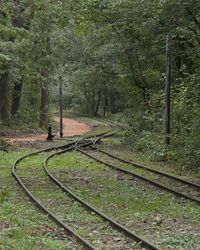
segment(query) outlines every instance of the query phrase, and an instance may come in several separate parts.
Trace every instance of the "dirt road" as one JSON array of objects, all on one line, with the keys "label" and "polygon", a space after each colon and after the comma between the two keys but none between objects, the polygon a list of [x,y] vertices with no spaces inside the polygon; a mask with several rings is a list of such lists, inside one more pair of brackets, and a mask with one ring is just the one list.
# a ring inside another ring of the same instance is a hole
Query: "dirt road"
[{"label": "dirt road", "polygon": [[[63,122],[64,128],[63,130],[64,136],[68,136],[68,137],[76,135],[81,135],[86,133],[92,130],[91,129],[88,125],[87,125],[79,122],[72,119],[67,118],[63,118]],[[55,117],[54,120],[57,122],[61,121],[58,119],[60,119],[59,117]]]},{"label": "dirt road", "polygon": [[[77,135],[81,135],[91,131],[91,127],[83,123],[81,123],[75,120],[67,118],[63,118],[63,129],[64,137],[71,137]],[[45,141],[47,137],[47,133],[45,134],[29,134],[17,135],[17,132],[16,135],[11,136],[7,136],[7,137],[11,143],[22,142]],[[57,122],[59,122],[59,117],[55,116],[54,119]],[[59,134],[59,131],[52,131],[53,134]]]}]

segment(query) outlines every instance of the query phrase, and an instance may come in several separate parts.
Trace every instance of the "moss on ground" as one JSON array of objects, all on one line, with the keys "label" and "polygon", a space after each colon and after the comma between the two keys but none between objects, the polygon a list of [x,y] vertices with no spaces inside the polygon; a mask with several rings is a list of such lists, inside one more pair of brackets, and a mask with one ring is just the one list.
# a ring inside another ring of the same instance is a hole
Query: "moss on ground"
[{"label": "moss on ground", "polygon": [[[200,236],[199,232],[200,226],[200,207],[194,203],[176,197],[142,182],[125,175],[121,174],[102,165],[77,152],[71,152],[51,159],[49,163],[49,168],[63,183],[77,194],[84,199],[88,199],[91,204],[119,221],[134,231],[158,245],[163,249],[199,249]],[[120,152],[126,155],[126,150]],[[112,143],[110,149],[113,153]]]},{"label": "moss on ground", "polygon": [[[141,181],[113,170],[100,164],[77,152],[71,152],[51,159],[49,163],[49,168],[62,182],[79,196],[86,200],[95,207],[114,218],[129,228],[153,243],[159,246],[162,250],[169,249],[186,250],[191,249],[196,250],[200,248],[200,207],[194,203],[178,198],[173,195],[161,190]],[[11,168],[14,161],[21,156],[32,151],[20,149],[9,152],[0,152],[0,249],[76,249],[80,249],[75,243],[68,240],[62,230],[60,229],[38,210],[33,205],[25,195],[14,179],[11,174]],[[127,147],[121,144],[121,137],[117,136],[113,138],[104,139],[104,142],[100,144],[101,147],[125,159],[131,160],[140,164],[144,164],[153,168],[163,170],[163,166],[151,161],[143,154],[133,152]],[[34,184],[35,178],[34,174],[38,166],[41,170],[43,158],[48,154],[41,154],[40,156],[25,160],[21,163],[19,172],[24,179],[34,190],[34,194],[40,199],[44,198],[41,188],[48,188],[53,184],[47,181],[42,181],[40,187]],[[76,202],[74,206],[70,206],[69,215],[64,218],[73,225],[75,219],[79,218],[81,223],[89,223],[102,222],[87,213],[83,213]],[[57,189],[52,188],[46,196],[50,208],[56,204],[52,204],[52,200],[58,198],[64,201],[66,196]],[[179,166],[172,169],[169,165],[164,165],[165,170],[169,171],[176,175],[180,174],[182,168]],[[99,124],[93,124],[95,130],[91,133],[104,132],[109,126],[103,126]],[[66,207],[64,203],[59,208],[54,210],[61,216]],[[84,236],[88,236],[84,227],[75,229]],[[37,179],[44,177],[44,172],[37,172]],[[187,173],[187,178],[194,179],[193,173]],[[110,233],[102,223],[102,229],[108,234]],[[137,169],[136,172],[142,174],[142,170]]]},{"label": "moss on ground", "polygon": [[20,157],[31,151],[23,150],[18,151],[13,151],[8,153],[0,152],[0,249],[4,250],[11,249],[21,250],[40,249],[78,249],[75,247],[73,247],[73,243],[64,237],[63,236],[63,231],[47,218],[47,216],[38,211],[34,206],[24,194],[22,190],[14,179],[11,174],[11,168],[14,161]]}]

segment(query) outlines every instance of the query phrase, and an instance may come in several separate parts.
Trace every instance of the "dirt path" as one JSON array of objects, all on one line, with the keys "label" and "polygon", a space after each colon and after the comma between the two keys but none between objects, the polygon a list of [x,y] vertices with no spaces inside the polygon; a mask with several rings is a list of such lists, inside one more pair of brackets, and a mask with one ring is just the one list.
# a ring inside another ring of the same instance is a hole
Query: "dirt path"
[{"label": "dirt path", "polygon": [[[67,118],[63,118],[63,122],[64,128],[63,130],[64,136],[68,136],[68,137],[76,135],[81,135],[86,133],[92,130],[91,129],[88,125],[87,125],[83,123],[81,123],[72,119]],[[55,117],[54,120],[59,123],[60,119],[59,117]]]},{"label": "dirt path", "polygon": [[[81,135],[91,131],[91,127],[83,123],[81,123],[72,119],[67,118],[63,118],[63,124],[64,128],[63,129],[64,137],[71,137],[77,135]],[[7,136],[7,137],[11,143],[24,142],[45,141],[47,137],[47,133],[45,134],[28,134],[18,135],[16,132],[16,135],[11,136]],[[54,120],[59,123],[59,117],[54,117]],[[53,134],[58,134],[60,133],[57,131],[52,131]],[[55,136],[58,137],[57,135]]]}]

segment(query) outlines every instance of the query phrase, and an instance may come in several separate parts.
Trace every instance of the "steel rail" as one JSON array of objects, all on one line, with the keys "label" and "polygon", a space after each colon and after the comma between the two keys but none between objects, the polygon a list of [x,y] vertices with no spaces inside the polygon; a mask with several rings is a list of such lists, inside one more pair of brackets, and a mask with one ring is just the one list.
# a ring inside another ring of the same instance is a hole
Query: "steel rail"
[{"label": "steel rail", "polygon": [[93,246],[87,241],[79,235],[73,230],[68,226],[65,224],[55,215],[40,202],[29,190],[25,185],[21,179],[17,174],[17,166],[20,162],[26,158],[37,155],[41,153],[46,152],[53,150],[58,150],[64,147],[69,147],[74,143],[69,143],[69,144],[62,146],[58,147],[54,147],[42,150],[32,153],[26,155],[22,157],[15,161],[14,165],[13,163],[12,173],[14,177],[25,192],[29,197],[42,212],[48,215],[49,218],[53,221],[59,226],[63,228],[67,234],[74,237],[83,245],[85,249],[95,250],[97,249]]},{"label": "steel rail", "polygon": [[[40,201],[36,199],[36,198],[29,190],[25,185],[17,173],[17,167],[21,161],[29,157],[31,157],[37,155],[41,153],[47,152],[55,150],[61,150],[64,148],[68,148],[73,145],[75,145],[80,141],[78,140],[59,146],[55,146],[51,147],[41,150],[28,154],[22,157],[21,157],[15,161],[12,167],[12,174],[13,176],[28,196],[41,211],[42,211],[49,216],[48,217],[58,225],[63,228],[68,234],[75,237],[84,247],[86,249],[96,250],[97,249],[93,246],[87,241],[65,224],[56,216],[48,209],[44,206],[42,205]],[[110,130],[99,134],[96,134],[95,137],[101,136],[105,136],[113,130]],[[90,136],[89,135],[84,138],[90,138]]]},{"label": "steel rail", "polygon": [[197,184],[190,181],[184,179],[180,177],[174,176],[168,173],[161,171],[153,169],[149,167],[140,165],[121,158],[112,154],[111,154],[104,150],[100,149],[95,145],[95,149],[100,152],[109,156],[114,159],[116,159],[122,162],[133,166],[134,167],[146,170],[146,171],[150,171],[150,172],[158,174],[170,178],[168,179],[173,179],[177,181],[191,186],[196,188],[200,188],[200,185]]},{"label": "steel rail", "polygon": [[[135,241],[147,249],[155,250],[159,250],[159,248],[142,238],[138,235],[119,223],[100,211],[89,204],[79,197],[68,188],[59,181],[56,177],[51,174],[48,168],[48,161],[52,158],[56,156],[64,153],[74,149],[74,147],[71,147],[71,148],[58,152],[52,154],[47,157],[44,161],[43,167],[45,171],[49,177],[61,190],[69,195],[75,200],[82,204],[89,211],[94,213],[100,217],[104,220],[110,223],[110,225],[118,231],[122,233],[129,238]],[[92,141],[80,146],[82,147],[92,145],[94,141]],[[76,145],[77,148],[79,145]]]},{"label": "steel rail", "polygon": [[[98,138],[93,144],[94,148],[100,152],[105,154],[124,163],[126,163],[141,169],[152,172],[153,173],[161,175],[168,178],[190,186],[194,188],[200,188],[200,185],[197,184],[187,180],[182,179],[181,177],[177,177],[165,172],[157,170],[152,169],[148,167],[133,163],[130,162],[107,152],[98,148],[97,146]],[[183,197],[199,204],[200,204],[200,199],[196,198],[178,191],[172,188],[170,188],[162,184],[157,182],[138,174],[135,174],[135,175],[135,177],[142,179],[156,186],[172,193],[180,197]],[[126,174],[130,174],[134,175],[133,173],[127,170]],[[123,169],[117,166],[118,170],[122,171]],[[117,124],[120,129],[122,130],[123,128],[118,124]],[[112,165],[108,167],[117,167]],[[104,162],[100,162],[104,164],[106,163]]]},{"label": "steel rail", "polygon": [[77,150],[88,157],[93,159],[98,162],[118,171],[119,171],[137,178],[150,183],[151,184],[169,192],[170,192],[180,197],[182,197],[194,202],[195,202],[198,204],[200,204],[200,199],[195,198],[188,195],[180,192],[172,188],[170,188],[160,183],[153,181],[150,179],[141,175],[134,173],[130,171],[114,165],[101,160],[92,155],[88,153],[87,153],[79,148],[77,148]]}]

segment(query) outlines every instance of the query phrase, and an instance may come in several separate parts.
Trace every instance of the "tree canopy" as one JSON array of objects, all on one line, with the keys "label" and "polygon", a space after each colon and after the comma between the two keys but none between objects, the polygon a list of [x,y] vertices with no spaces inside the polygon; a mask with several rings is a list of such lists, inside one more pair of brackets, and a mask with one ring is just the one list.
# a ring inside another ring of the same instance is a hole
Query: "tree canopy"
[{"label": "tree canopy", "polygon": [[[135,149],[149,151],[151,155],[161,158],[176,158],[183,154],[181,150],[184,146],[184,160],[189,163],[198,164],[200,157],[199,141],[200,137],[200,109],[199,105],[200,97],[200,12],[200,2],[196,0],[153,0],[149,1],[137,0],[59,0],[33,0],[0,0],[0,112],[2,124],[8,125],[25,123],[32,127],[38,126],[47,127],[49,116],[49,102],[58,100],[58,95],[55,90],[61,80],[64,85],[64,102],[67,108],[88,114],[105,116],[111,113],[123,113],[132,128],[128,135],[128,139]],[[172,150],[166,154],[163,143],[164,96],[163,92],[165,75],[165,38],[169,33],[173,38],[172,92],[172,134]]]}]

